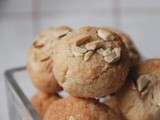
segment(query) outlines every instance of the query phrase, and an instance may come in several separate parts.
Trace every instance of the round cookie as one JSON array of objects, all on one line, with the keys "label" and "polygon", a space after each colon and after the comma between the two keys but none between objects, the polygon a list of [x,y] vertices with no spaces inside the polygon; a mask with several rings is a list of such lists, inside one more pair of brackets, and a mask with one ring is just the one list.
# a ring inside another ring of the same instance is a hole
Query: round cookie
[{"label": "round cookie", "polygon": [[116,113],[120,113],[128,120],[158,120],[160,116],[160,106],[157,104],[160,103],[160,95],[158,91],[160,87],[160,82],[158,77],[153,75],[147,74],[149,75],[143,75],[138,78],[136,85],[131,81],[132,82],[128,82],[119,90],[118,91],[110,100],[106,100],[105,102],[108,106],[116,111],[118,112]]},{"label": "round cookie", "polygon": [[138,73],[139,75],[148,74],[154,74],[160,76],[160,59],[156,58],[152,59],[149,59],[144,61],[143,63],[139,64],[138,69]]},{"label": "round cookie", "polygon": [[56,43],[57,42],[63,37],[67,34],[67,32],[71,31],[71,28],[64,26],[57,28],[50,28],[44,31],[39,34],[38,35],[33,43],[32,47],[30,48],[28,56],[27,67],[29,74],[31,77],[33,84],[40,90],[47,93],[56,93],[59,89],[60,91],[60,87],[54,77],[52,69],[54,64],[52,56],[53,52],[52,52]]},{"label": "round cookie", "polygon": [[98,97],[105,96],[109,94],[114,92],[121,87],[124,83],[128,73],[130,64],[130,61],[127,50],[124,44],[118,34],[114,33],[114,32],[104,28],[88,27],[84,27],[77,30],[72,31],[71,33],[62,40],[58,42],[58,43],[55,47],[53,56],[54,60],[54,65],[53,70],[55,77],[60,85],[68,92],[73,96],[86,97],[86,98],[91,97]]},{"label": "round cookie", "polygon": [[48,108],[52,103],[53,102],[61,98],[57,95],[55,94],[48,94],[40,92],[39,92],[33,96],[32,99],[32,104],[33,106],[40,116],[40,118],[43,118],[45,114],[45,112],[46,112]]},{"label": "round cookie", "polygon": [[106,106],[102,104],[97,102],[97,101],[89,99],[85,99],[77,98],[69,96],[69,97],[53,102],[54,103],[50,106],[45,115],[44,120],[121,120],[111,109]]}]

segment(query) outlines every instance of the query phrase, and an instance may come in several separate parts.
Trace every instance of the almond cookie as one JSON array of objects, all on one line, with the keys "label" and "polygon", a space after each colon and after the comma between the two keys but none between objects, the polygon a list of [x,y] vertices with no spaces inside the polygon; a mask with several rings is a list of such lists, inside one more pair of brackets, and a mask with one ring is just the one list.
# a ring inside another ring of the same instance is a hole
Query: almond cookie
[{"label": "almond cookie", "polygon": [[160,76],[160,59],[156,58],[152,59],[145,60],[142,64],[139,64],[138,69],[138,73],[139,75],[146,74],[154,74]]},{"label": "almond cookie", "polygon": [[58,43],[55,47],[53,56],[54,60],[54,65],[53,70],[55,77],[60,85],[68,92],[73,96],[86,97],[86,98],[91,97],[98,97],[105,96],[109,94],[114,92],[122,86],[125,81],[130,65],[130,61],[127,50],[119,35],[110,30],[104,28],[90,27],[83,27],[73,31],[71,34],[60,41]]},{"label": "almond cookie", "polygon": [[110,107],[116,111],[117,111],[123,115],[127,120],[159,120],[160,116],[160,105],[159,107],[160,99],[159,89],[160,87],[160,78],[154,75],[149,74],[147,75],[143,75],[138,78],[136,85],[132,82],[128,82],[115,94],[111,100],[115,100],[111,102],[106,101],[105,103]]},{"label": "almond cookie", "polygon": [[38,92],[37,94],[32,97],[32,104],[33,106],[40,116],[40,118],[43,118],[45,113],[50,105],[55,101],[61,98],[56,94],[47,94],[42,92]]},{"label": "almond cookie", "polygon": [[28,61],[27,66],[29,74],[35,86],[40,90],[44,92],[51,93],[56,93],[59,89],[60,91],[60,87],[54,77],[52,69],[54,64],[52,56],[54,47],[56,43],[57,42],[61,40],[62,38],[66,36],[69,31],[71,31],[71,28],[64,26],[56,28],[50,28],[44,31],[39,34],[38,35],[33,43],[33,44],[29,51],[28,57]]},{"label": "almond cookie", "polygon": [[45,115],[44,120],[121,120],[121,118],[120,118],[116,115],[114,111],[113,111],[108,107],[102,104],[97,102],[97,101],[89,99],[85,99],[77,98],[69,96],[70,97],[64,98],[63,99],[53,102],[52,104],[48,109]]}]

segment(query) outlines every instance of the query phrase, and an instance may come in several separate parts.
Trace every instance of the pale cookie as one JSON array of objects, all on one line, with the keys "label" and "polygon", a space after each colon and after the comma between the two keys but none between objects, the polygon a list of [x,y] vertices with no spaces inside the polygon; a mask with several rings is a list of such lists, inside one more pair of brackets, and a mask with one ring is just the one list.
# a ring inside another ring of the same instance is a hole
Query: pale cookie
[{"label": "pale cookie", "polygon": [[34,41],[32,46],[29,51],[28,55],[27,66],[28,71],[35,86],[40,90],[44,92],[51,93],[56,93],[59,89],[60,91],[60,87],[54,77],[52,69],[54,64],[52,56],[54,47],[58,41],[59,41],[65,37],[71,30],[71,28],[64,26],[56,28],[50,28],[46,30],[45,30],[39,34],[37,36]]},{"label": "pale cookie", "polygon": [[31,48],[29,52],[28,59],[27,67],[29,75],[30,75],[32,81],[35,86],[35,87],[44,92],[49,93],[55,93],[61,89],[54,77],[52,69],[53,67],[53,60],[43,52],[39,50],[38,50],[35,48]]},{"label": "pale cookie", "polygon": [[160,99],[159,89],[160,87],[160,78],[156,77],[158,76],[151,75],[147,74],[149,75],[143,75],[138,78],[136,85],[132,82],[127,82],[113,97],[112,99],[112,96],[110,101],[106,100],[106,102],[105,103],[110,107],[119,113],[120,113],[128,120],[159,120],[160,114],[160,105],[159,107]]},{"label": "pale cookie", "polygon": [[[119,35],[110,30],[102,28],[90,27],[82,27],[81,29],[75,30],[68,36],[67,36],[56,44],[54,51],[55,54],[53,55],[54,61],[53,71],[56,79],[61,86],[68,92],[73,96],[86,97],[86,98],[91,97],[99,97],[108,95],[116,91],[122,86],[125,81],[130,65],[130,61],[127,50]],[[102,36],[105,32],[99,34],[98,30],[102,30],[110,33],[111,34],[105,41]]]}]

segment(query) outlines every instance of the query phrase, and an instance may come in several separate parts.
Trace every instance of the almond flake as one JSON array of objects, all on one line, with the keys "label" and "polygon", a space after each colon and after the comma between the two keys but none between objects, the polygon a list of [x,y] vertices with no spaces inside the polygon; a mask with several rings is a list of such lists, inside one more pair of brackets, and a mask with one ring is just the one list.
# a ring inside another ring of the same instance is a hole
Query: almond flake
[{"label": "almond flake", "polygon": [[109,40],[115,40],[116,37],[112,34],[109,36]]},{"label": "almond flake", "polygon": [[104,56],[110,55],[112,53],[112,49],[110,48],[108,48],[104,50],[102,54]]},{"label": "almond flake", "polygon": [[72,52],[74,55],[75,56],[83,56],[87,51],[87,49],[79,47],[72,47]]},{"label": "almond flake", "polygon": [[149,85],[150,81],[150,76],[146,75],[143,75],[139,77],[137,81],[137,85],[138,89],[139,92],[143,91],[143,90],[148,88],[145,88]]},{"label": "almond flake", "polygon": [[108,48],[108,50],[107,48],[103,54],[104,56],[104,60],[109,63],[112,63],[118,61],[120,59],[121,49],[120,48],[116,48],[112,49],[112,50]]},{"label": "almond flake", "polygon": [[111,39],[109,39],[109,38],[112,33],[104,29],[99,29],[97,32],[99,37],[106,41]]},{"label": "almond flake", "polygon": [[113,48],[115,49],[111,50],[115,52],[117,57],[120,57],[121,53],[121,49],[119,48]]},{"label": "almond flake", "polygon": [[87,51],[89,52],[85,53],[84,57],[84,61],[88,61],[93,54],[95,52],[91,51]]},{"label": "almond flake", "polygon": [[92,41],[94,42],[90,42],[85,45],[86,49],[89,50],[94,50],[99,48],[103,46],[103,43],[100,41]]},{"label": "almond flake", "polygon": [[71,117],[70,115],[69,120],[76,120],[76,118],[72,116]]},{"label": "almond flake", "polygon": [[91,41],[91,36],[87,34],[82,34],[73,38],[74,40],[75,42],[76,40],[76,46],[80,46],[86,43]]},{"label": "almond flake", "polygon": [[71,29],[67,27],[63,26],[61,27],[56,29],[54,35],[55,37],[60,38],[64,36],[69,32],[71,31]]},{"label": "almond flake", "polygon": [[47,38],[45,35],[40,35],[42,34],[38,35],[33,43],[33,45],[35,48],[39,48],[43,47],[46,43],[48,39]]},{"label": "almond flake", "polygon": [[102,48],[100,48],[96,50],[97,53],[101,55],[103,55],[104,49]]},{"label": "almond flake", "polygon": [[104,57],[104,60],[109,63],[113,63],[115,59],[116,55],[113,53],[112,53],[109,55]]},{"label": "almond flake", "polygon": [[45,43],[43,42],[38,41],[34,41],[33,44],[34,47],[37,48],[42,48],[43,47]]}]

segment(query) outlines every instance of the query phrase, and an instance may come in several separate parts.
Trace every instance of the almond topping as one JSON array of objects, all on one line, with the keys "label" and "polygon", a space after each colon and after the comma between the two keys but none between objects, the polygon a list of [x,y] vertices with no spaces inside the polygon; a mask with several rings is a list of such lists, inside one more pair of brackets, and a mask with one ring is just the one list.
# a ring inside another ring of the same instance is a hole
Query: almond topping
[{"label": "almond topping", "polygon": [[98,48],[100,49],[96,49],[98,50],[96,51],[98,54],[103,55],[104,49],[102,48]]},{"label": "almond topping", "polygon": [[76,118],[72,116],[71,117],[70,115],[69,120],[76,120]]},{"label": "almond topping", "polygon": [[84,61],[88,61],[93,54],[95,52],[91,51],[87,51],[89,52],[85,53],[84,57]]},{"label": "almond topping", "polygon": [[109,38],[112,33],[104,29],[99,29],[97,32],[99,37],[106,41],[111,39],[109,39]]},{"label": "almond topping", "polygon": [[139,93],[140,92],[144,90],[144,88],[146,88],[150,82],[151,81],[144,76],[143,76],[139,77],[139,79],[137,81],[137,85]]},{"label": "almond topping", "polygon": [[102,47],[103,45],[104,44],[100,41],[92,41],[94,42],[87,43],[85,46],[87,50],[95,50]]},{"label": "almond topping", "polygon": [[112,53],[112,49],[110,48],[108,48],[104,50],[102,54],[104,56],[110,55]]},{"label": "almond topping", "polygon": [[84,55],[87,51],[87,49],[79,47],[72,47],[72,52],[74,55],[75,56],[83,56],[83,53]]},{"label": "almond topping", "polygon": [[37,48],[42,48],[44,46],[44,42],[36,41],[34,41],[33,44],[34,47]]},{"label": "almond topping", "polygon": [[91,41],[91,36],[86,34],[82,34],[73,38],[74,40],[75,42],[76,40],[76,46],[80,46],[86,43]]},{"label": "almond topping", "polygon": [[63,26],[58,28],[55,30],[54,36],[58,38],[64,37],[67,33],[71,31],[71,29],[67,27]]},{"label": "almond topping", "polygon": [[103,52],[104,58],[104,60],[109,63],[113,63],[119,60],[120,59],[121,49],[119,48],[115,48],[111,50],[109,49],[105,50],[104,54]]},{"label": "almond topping", "polygon": [[113,63],[114,59],[114,58],[117,56],[113,53],[109,55],[104,57],[104,60],[109,63]]}]

